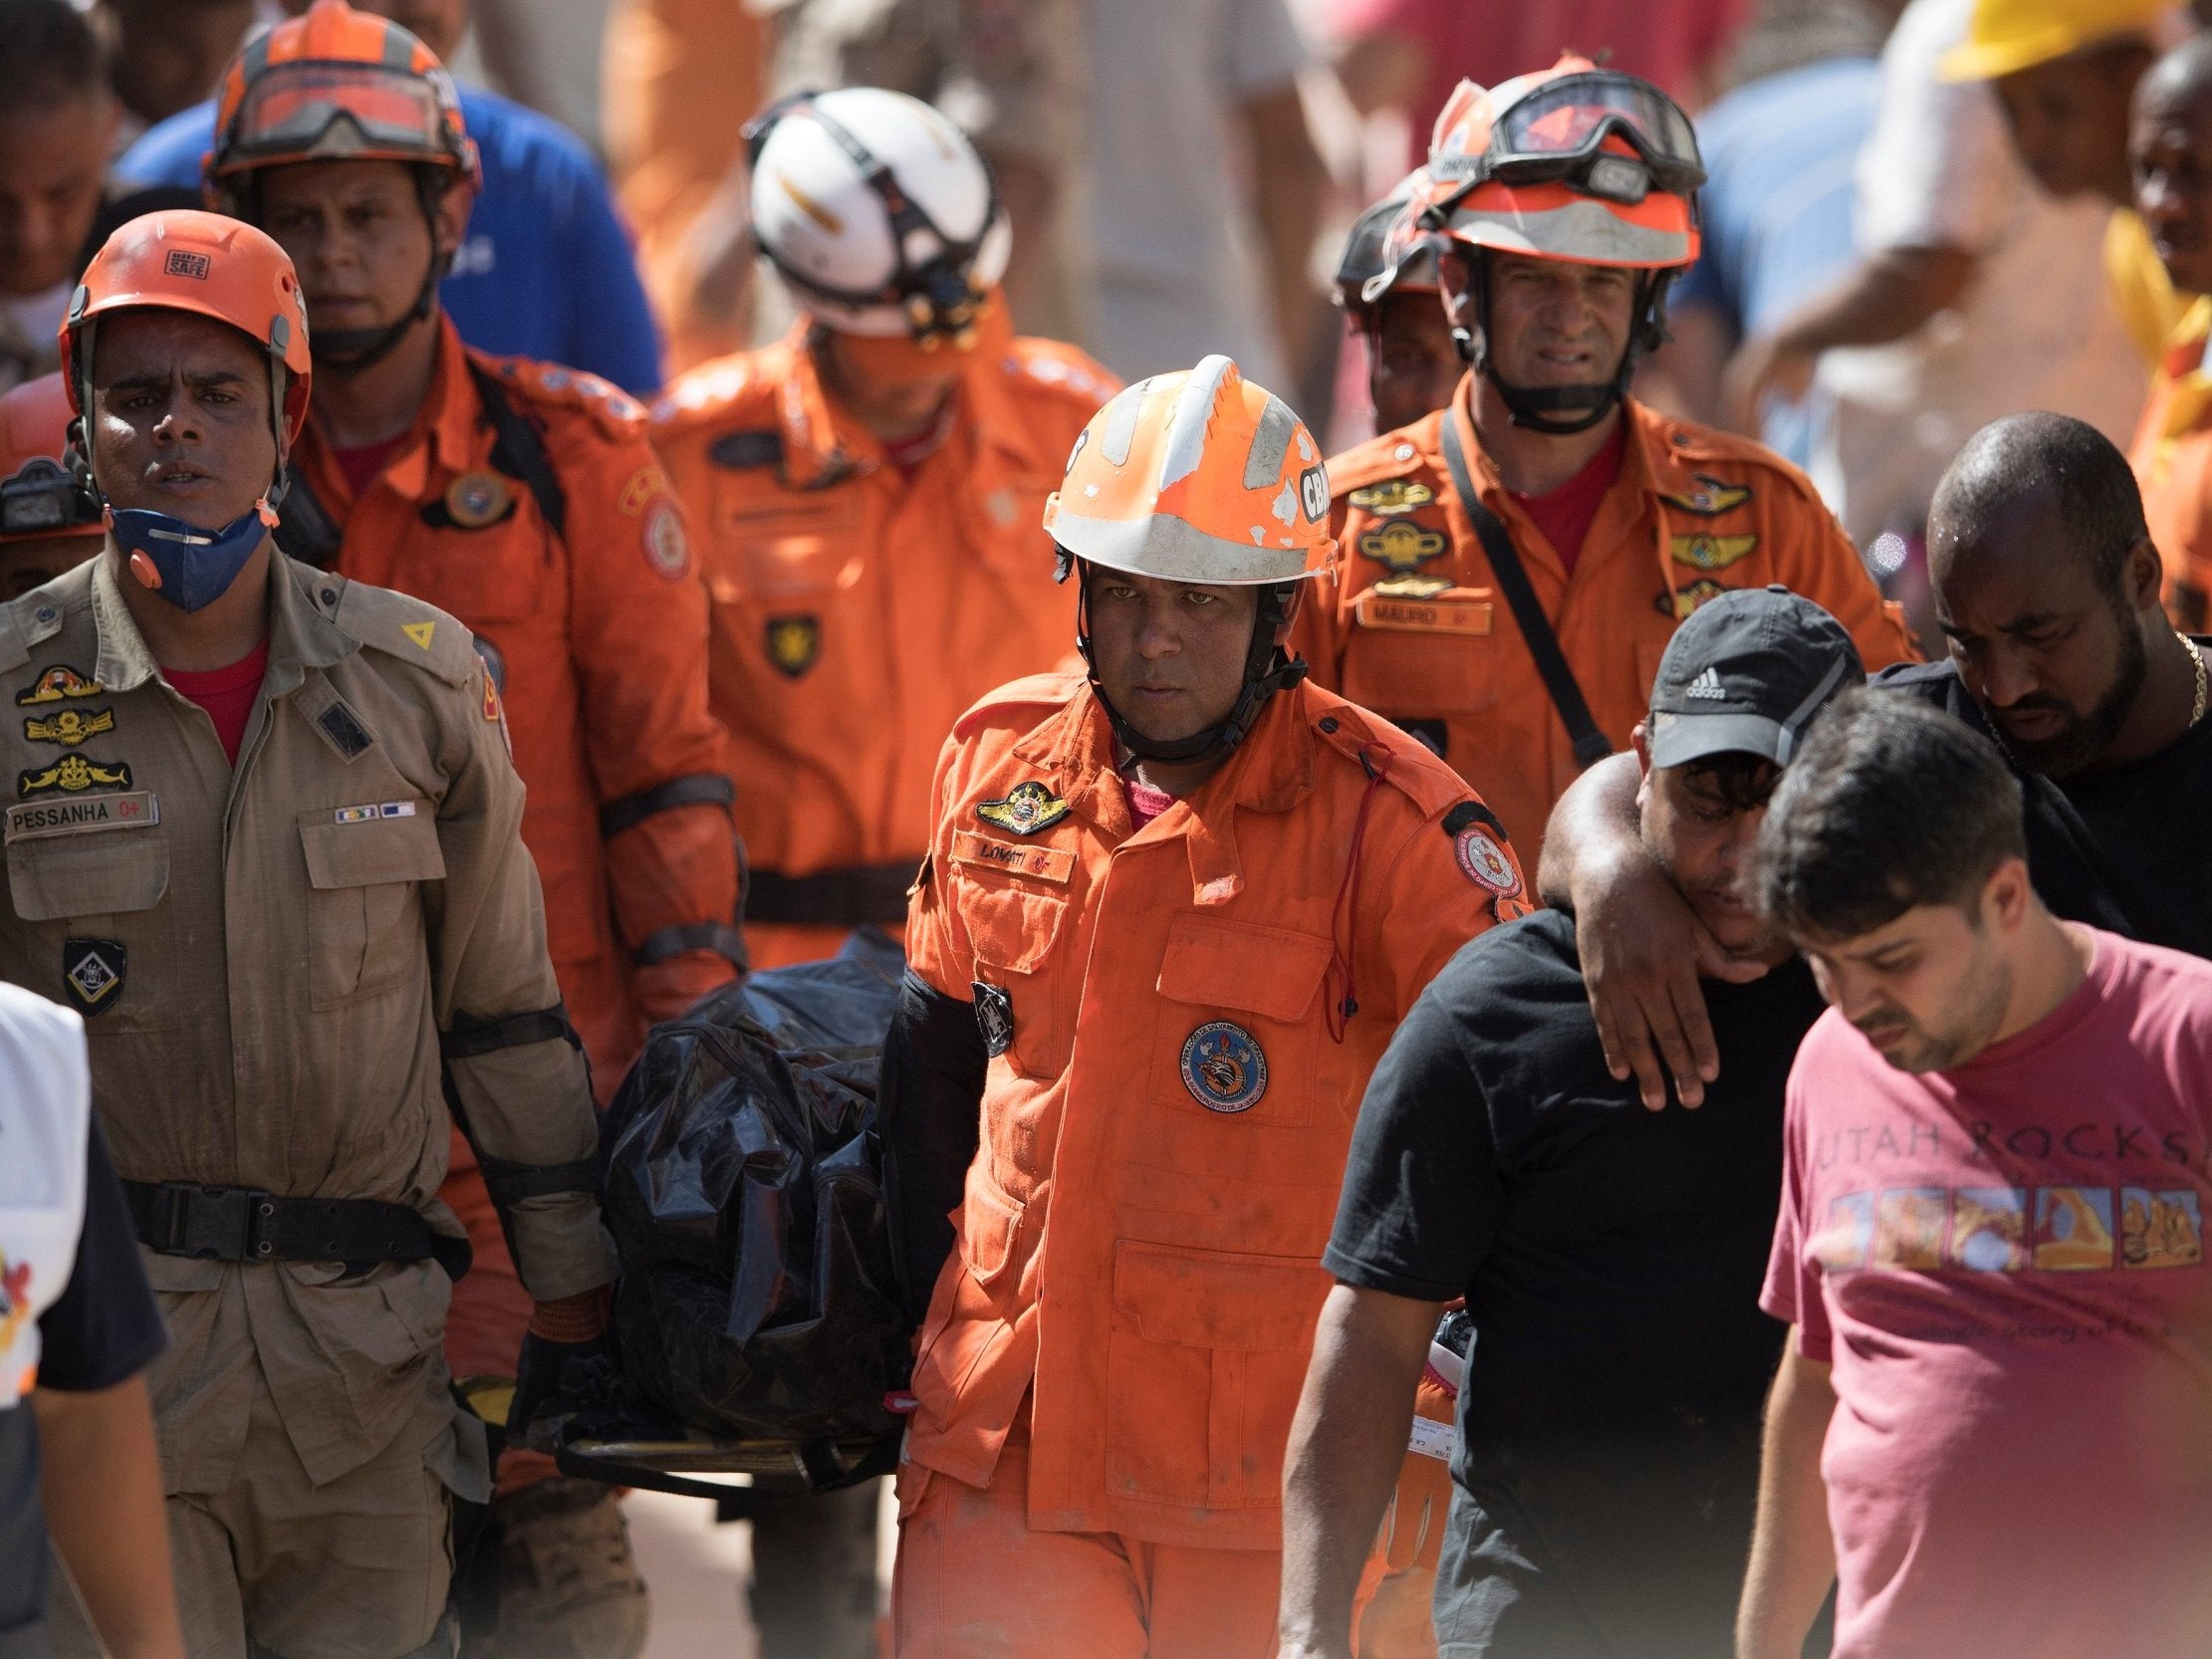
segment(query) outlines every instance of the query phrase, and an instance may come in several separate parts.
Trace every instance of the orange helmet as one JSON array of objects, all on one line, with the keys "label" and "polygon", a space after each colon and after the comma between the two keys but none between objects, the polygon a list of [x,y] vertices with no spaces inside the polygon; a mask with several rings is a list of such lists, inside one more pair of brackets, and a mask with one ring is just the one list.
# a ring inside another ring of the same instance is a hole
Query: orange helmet
[{"label": "orange helmet", "polygon": [[283,21],[251,41],[230,64],[218,95],[214,146],[202,165],[211,204],[234,207],[244,175],[257,168],[326,159],[386,159],[452,169],[475,187],[482,177],[477,147],[466,131],[454,82],[430,49],[404,28],[378,15],[354,10],[342,0],[318,0],[304,15]]},{"label": "orange helmet", "polygon": [[1550,70],[1515,78],[1491,91],[1460,81],[1436,121],[1427,170],[1433,182],[1426,215],[1431,225],[1458,242],[1541,258],[1652,270],[1688,267],[1700,252],[1694,196],[1705,177],[1691,122],[1670,98],[1649,83],[1569,54]]},{"label": "orange helmet", "polygon": [[142,309],[182,311],[221,322],[240,331],[268,353],[280,464],[306,421],[313,368],[305,313],[293,261],[259,229],[222,215],[190,208],[149,214],[119,227],[93,259],[71,301],[61,333],[63,372],[72,408],[82,415],[90,406],[95,332],[100,318],[112,313]]},{"label": "orange helmet", "polygon": [[104,533],[101,509],[65,457],[68,427],[75,413],[63,375],[57,372],[20,384],[0,397],[0,544],[56,537],[101,537]]},{"label": "orange helmet", "polygon": [[1261,587],[1240,701],[1221,724],[1165,742],[1129,727],[1099,681],[1089,632],[1088,596],[1079,610],[1078,644],[1092,669],[1092,684],[1123,748],[1140,758],[1181,762],[1237,746],[1271,694],[1303,677],[1307,665],[1286,655],[1275,641],[1299,583],[1333,571],[1337,546],[1328,529],[1331,494],[1321,453],[1304,423],[1279,397],[1245,380],[1232,358],[1216,354],[1192,369],[1153,376],[1124,388],[1095,414],[1075,444],[1061,489],[1048,498],[1043,521],[1059,552],[1061,581],[1080,564],[1179,584]]},{"label": "orange helmet", "polygon": [[1077,440],[1061,489],[1048,498],[1042,523],[1066,555],[1086,563],[1173,582],[1216,585],[1290,584],[1333,570],[1336,545],[1327,528],[1331,495],[1320,451],[1304,423],[1279,397],[1245,380],[1233,360],[1217,354],[1190,370],[1156,375],[1124,388],[1097,413]]}]

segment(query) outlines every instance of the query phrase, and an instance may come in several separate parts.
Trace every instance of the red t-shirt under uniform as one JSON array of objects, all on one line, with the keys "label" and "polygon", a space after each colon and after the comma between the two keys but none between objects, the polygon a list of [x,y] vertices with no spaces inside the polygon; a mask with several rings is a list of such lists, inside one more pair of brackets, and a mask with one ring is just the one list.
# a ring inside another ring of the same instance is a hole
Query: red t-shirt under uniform
[{"label": "red t-shirt under uniform", "polygon": [[268,658],[268,643],[266,639],[248,656],[224,668],[203,671],[161,670],[167,684],[208,713],[230,763],[235,768],[246,727],[265,675]]},{"label": "red t-shirt under uniform", "polygon": [[1570,577],[1574,573],[1588,533],[1606,494],[1618,477],[1624,457],[1627,425],[1625,418],[1616,419],[1611,436],[1573,479],[1541,495],[1515,492],[1514,497],[1559,557]]},{"label": "red t-shirt under uniform", "polygon": [[1832,1008],[1805,1038],[1788,1083],[1783,1202],[1762,1306],[1798,1326],[1804,1355],[1831,1363],[1838,1404],[1821,1461],[1840,1576],[1836,1659],[2080,1659],[2087,1655],[2212,1655],[2212,1286],[2203,1233],[2212,1202],[2212,963],[2091,930],[2094,958],[2083,985],[2045,1019],[1951,1070],[1914,1075],[1894,1068]]}]

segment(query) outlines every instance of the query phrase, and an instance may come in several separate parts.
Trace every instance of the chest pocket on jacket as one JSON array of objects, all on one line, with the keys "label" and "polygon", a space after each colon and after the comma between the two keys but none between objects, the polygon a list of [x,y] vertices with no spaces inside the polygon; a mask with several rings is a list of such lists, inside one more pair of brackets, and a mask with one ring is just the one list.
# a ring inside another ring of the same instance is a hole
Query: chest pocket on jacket
[{"label": "chest pocket on jacket", "polygon": [[124,947],[123,983],[108,992],[87,1028],[93,1034],[165,1030],[179,1025],[183,1012],[178,988],[185,968],[180,962],[172,907],[163,903],[169,883],[170,853],[166,828],[156,823],[148,828],[24,839],[5,849],[14,911],[25,922],[41,924],[26,931],[36,989],[66,1007],[87,1011],[83,995],[73,995],[64,981],[68,940],[110,940]]},{"label": "chest pocket on jacket", "polygon": [[1326,937],[1214,916],[1184,912],[1172,920],[1156,987],[1160,1000],[1149,1092],[1155,1102],[1202,1116],[1297,1127],[1312,1122],[1317,1101],[1313,1080],[1316,1042],[1322,1039],[1321,991],[1334,948]]},{"label": "chest pocket on jacket", "polygon": [[300,832],[311,888],[308,905],[309,976],[312,1008],[330,1009],[409,981],[426,963],[418,883],[444,878],[445,867],[430,802],[416,802],[414,815],[339,824],[330,809],[300,815]]},{"label": "chest pocket on jacket", "polygon": [[414,542],[407,561],[413,577],[406,591],[420,593],[476,631],[485,623],[522,621],[550,609],[566,613],[561,552],[523,483],[495,474],[516,496],[510,515],[481,529],[427,528],[418,522],[408,527]]},{"label": "chest pocket on jacket", "polygon": [[1060,476],[1016,473],[1004,476],[987,488],[962,491],[958,499],[966,533],[988,570],[1026,584],[1034,581],[1038,570],[1037,529],[1047,497],[1060,488]]},{"label": "chest pocket on jacket", "polygon": [[824,603],[838,587],[848,564],[860,555],[867,507],[859,485],[847,483],[810,496],[781,495],[770,501],[722,502],[715,507],[714,528],[719,547],[736,551],[736,559],[715,558],[710,566],[710,589],[718,602],[729,603],[744,597],[770,613],[785,610],[802,598]]},{"label": "chest pocket on jacket", "polygon": [[1013,883],[954,876],[950,883],[951,900],[969,937],[978,980],[1005,989],[1011,1002],[1013,1037],[1003,1059],[1016,1074],[1041,1081],[1057,1076],[1066,1067],[1072,1043],[1071,1015],[1064,1005],[1074,993],[1059,940],[1068,923],[1068,899],[1064,894],[1036,891]]},{"label": "chest pocket on jacket", "polygon": [[1509,612],[1493,598],[1489,633],[1422,631],[1370,625],[1352,617],[1348,619],[1344,649],[1344,697],[1390,717],[1446,716],[1473,713],[1496,703],[1500,630],[1514,626]]}]

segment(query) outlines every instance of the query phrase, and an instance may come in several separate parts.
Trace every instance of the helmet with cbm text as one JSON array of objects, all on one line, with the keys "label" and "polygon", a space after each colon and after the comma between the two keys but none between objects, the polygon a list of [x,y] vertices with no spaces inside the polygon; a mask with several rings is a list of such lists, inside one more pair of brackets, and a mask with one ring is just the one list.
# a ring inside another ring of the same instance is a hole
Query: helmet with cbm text
[{"label": "helmet with cbm text", "polygon": [[1595,386],[1522,387],[1502,380],[1480,341],[1462,342],[1477,369],[1495,384],[1517,423],[1564,434],[1595,426],[1624,396],[1638,354],[1664,341],[1664,297],[1675,273],[1695,262],[1700,246],[1695,194],[1706,178],[1691,123],[1673,100],[1647,82],[1569,54],[1552,68],[1487,89],[1462,81],[1436,120],[1427,169],[1430,181],[1419,219],[1465,256],[1481,331],[1489,326],[1488,253],[1629,269],[1638,273],[1632,334],[1611,381]]},{"label": "helmet with cbm text", "polygon": [[[1173,743],[1154,742],[1131,729],[1104,695],[1093,664],[1092,681],[1124,747],[1142,758],[1179,762],[1237,746],[1269,696],[1304,676],[1306,664],[1288,656],[1274,641],[1300,583],[1332,572],[1338,548],[1329,528],[1331,494],[1321,452],[1306,425],[1282,398],[1245,379],[1232,359],[1216,354],[1191,369],[1152,376],[1122,389],[1094,416],[1076,441],[1061,488],[1047,499],[1043,522],[1059,553],[1061,581],[1077,568],[1108,570],[1178,584],[1258,587],[1260,599],[1239,702],[1224,723]],[[1079,645],[1091,661],[1088,621],[1079,626]]]},{"label": "helmet with cbm text", "polygon": [[61,330],[62,371],[71,408],[90,422],[98,334],[106,319],[121,313],[151,310],[182,312],[226,325],[245,335],[266,356],[277,464],[269,487],[249,511],[220,529],[196,526],[166,514],[140,509],[107,511],[107,522],[137,580],[183,609],[195,610],[224,592],[276,522],[289,451],[305,423],[311,395],[312,363],[306,317],[293,262],[271,238],[251,225],[208,211],[176,209],[145,215],[119,228],[96,254],[70,301]]}]

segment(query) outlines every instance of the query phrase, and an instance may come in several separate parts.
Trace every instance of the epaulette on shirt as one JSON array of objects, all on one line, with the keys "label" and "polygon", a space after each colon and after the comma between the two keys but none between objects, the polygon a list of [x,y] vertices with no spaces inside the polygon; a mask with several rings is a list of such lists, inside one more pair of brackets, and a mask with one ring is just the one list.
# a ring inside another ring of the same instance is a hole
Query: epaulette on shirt
[{"label": "epaulette on shirt", "polygon": [[89,603],[91,563],[75,586],[82,593],[73,601],[70,595],[55,591],[62,583],[42,587],[0,606],[0,674],[8,673],[29,663],[35,647],[61,630],[72,603]]},{"label": "epaulette on shirt", "polygon": [[1435,817],[1466,797],[1469,786],[1419,741],[1342,699],[1317,689],[1313,699],[1322,705],[1311,712],[1309,725],[1323,746],[1364,771],[1363,751],[1384,750],[1389,757],[1383,780],[1406,796],[1424,819]]},{"label": "epaulette on shirt", "polygon": [[524,358],[508,357],[489,360],[501,381],[514,387],[521,399],[539,409],[579,410],[589,416],[609,440],[624,440],[640,433],[647,417],[644,406],[613,383],[591,372]]},{"label": "epaulette on shirt", "polygon": [[1005,357],[1005,369],[1031,382],[1065,392],[1087,412],[1095,411],[1118,391],[1122,384],[1111,372],[1078,348],[1047,339],[1023,337],[1014,340]]},{"label": "epaulette on shirt", "polygon": [[451,615],[412,596],[393,591],[325,575],[318,580],[316,598],[336,588],[337,603],[318,603],[341,631],[365,646],[420,668],[457,687],[470,685],[482,663],[467,627]]},{"label": "epaulette on shirt", "polygon": [[1660,486],[1660,499],[1670,513],[1702,519],[1724,518],[1751,504],[1760,493],[1776,490],[1826,514],[1827,510],[1810,478],[1800,468],[1750,439],[1697,424],[1670,420],[1654,436],[1652,462],[1657,468],[1669,466],[1689,475],[1689,487]]},{"label": "epaulette on shirt", "polygon": [[1088,687],[1088,678],[1080,670],[1027,676],[1007,683],[986,694],[960,716],[954,727],[954,736],[965,740],[991,725],[1033,727],[1065,707]]}]

